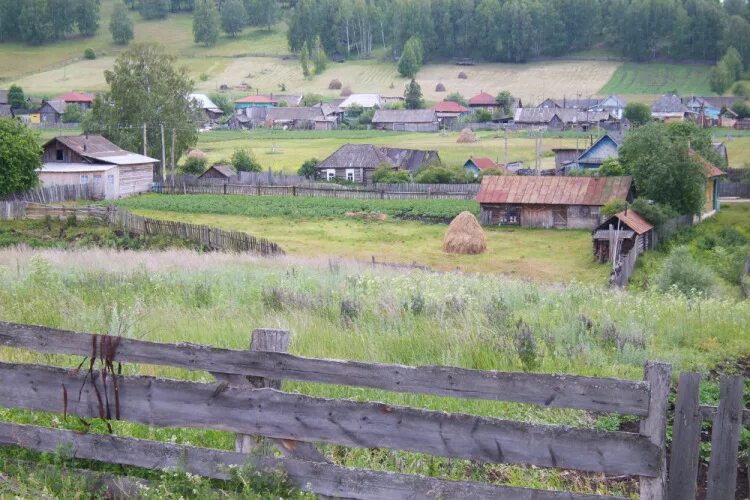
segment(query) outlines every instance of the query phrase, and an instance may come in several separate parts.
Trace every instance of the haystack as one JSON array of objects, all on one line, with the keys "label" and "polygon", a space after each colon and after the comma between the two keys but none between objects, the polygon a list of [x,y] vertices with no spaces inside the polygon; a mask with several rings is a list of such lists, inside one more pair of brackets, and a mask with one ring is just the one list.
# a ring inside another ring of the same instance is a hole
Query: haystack
[{"label": "haystack", "polygon": [[446,90],[445,86],[441,83],[438,83],[436,86],[435,91],[438,92],[445,92]]},{"label": "haystack", "polygon": [[460,133],[456,143],[474,143],[479,141],[476,135],[472,130],[468,128],[464,128]]},{"label": "haystack", "polygon": [[474,215],[470,212],[464,211],[454,218],[448,227],[443,242],[443,251],[447,253],[458,254],[479,254],[485,252],[487,248],[486,236],[482,228]]},{"label": "haystack", "polygon": [[468,79],[468,77],[465,72],[460,72],[458,75],[458,79]]},{"label": "haystack", "polygon": [[345,97],[349,97],[353,93],[350,87],[348,86],[347,86],[343,88],[340,93],[340,96]]},{"label": "haystack", "polygon": [[207,160],[208,157],[206,153],[199,149],[193,149],[188,153],[187,157],[190,158],[194,158],[202,160]]},{"label": "haystack", "polygon": [[332,90],[340,90],[342,87],[342,83],[339,79],[334,79],[330,81],[328,88]]}]

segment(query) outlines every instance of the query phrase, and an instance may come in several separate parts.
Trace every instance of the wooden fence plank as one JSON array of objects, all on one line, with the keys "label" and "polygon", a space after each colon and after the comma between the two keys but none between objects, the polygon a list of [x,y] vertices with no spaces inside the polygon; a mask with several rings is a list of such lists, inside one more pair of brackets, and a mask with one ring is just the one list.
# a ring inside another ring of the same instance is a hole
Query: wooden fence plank
[{"label": "wooden fence plank", "polygon": [[70,445],[76,458],[155,469],[177,469],[215,479],[228,479],[228,466],[241,466],[249,461],[260,470],[271,471],[280,468],[285,470],[289,479],[303,489],[327,496],[373,500],[386,498],[394,500],[448,498],[540,500],[619,500],[619,497],[589,495],[498,486],[466,481],[453,481],[419,476],[349,468],[323,463],[317,463],[287,458],[255,457],[234,452],[178,445],[171,443],[93,434],[77,434],[71,431],[24,425],[0,423],[0,444],[19,446],[41,452],[56,453],[61,446]]},{"label": "wooden fence plank", "polygon": [[640,477],[640,492],[642,500],[663,500],[666,495],[667,470],[666,465],[666,441],[667,409],[671,378],[671,365],[662,363],[647,362],[644,371],[646,381],[650,384],[650,394],[649,413],[647,417],[641,419],[640,428],[641,434],[649,439],[652,444],[659,450],[659,456],[656,468],[658,472],[654,477]]},{"label": "wooden fence plank", "polygon": [[720,401],[717,414],[713,424],[711,445],[712,449],[708,473],[707,500],[734,500],[737,477],[737,467],[739,442],[742,419],[744,384],[744,376],[722,376],[720,383]]},{"label": "wooden fence plank", "polygon": [[[348,361],[306,358],[284,353],[258,353],[187,344],[166,344],[121,338],[114,360],[124,362],[160,365],[213,372],[366,387],[398,392],[416,393],[465,398],[523,402],[548,407],[572,408],[643,416],[648,414],[649,390],[646,382],[547,374],[509,373],[437,366],[417,367]],[[92,342],[91,335],[44,327],[0,322],[0,345],[26,349],[36,352],[85,356],[90,353]]]},{"label": "wooden fence plank", "polygon": [[[700,408],[701,415],[704,420],[713,420],[716,416],[718,412],[718,407],[709,405],[701,405]],[[750,409],[743,409],[742,415],[743,423],[746,425],[750,424]]]},{"label": "wooden fence plank", "polygon": [[[224,384],[205,384],[140,377],[118,377],[120,415],[122,420],[162,427],[196,427],[310,442],[324,442],[362,448],[383,447],[486,462],[523,464],[617,474],[652,476],[659,474],[661,449],[641,435],[622,432],[608,432],[526,423],[373,403],[325,399],[264,389],[242,389]],[[68,397],[68,414],[97,418],[103,411],[94,387],[106,390],[99,375],[36,365],[0,363],[0,406],[41,411],[63,412],[63,384],[70,395],[81,391],[81,399]],[[115,401],[113,392],[108,401]]]},{"label": "wooden fence plank", "polygon": [[697,486],[697,477],[699,462],[699,450],[702,424],[703,420],[700,412],[699,401],[699,388],[701,377],[699,373],[684,372],[680,374],[674,418],[672,446],[670,457],[668,496],[670,500],[690,499],[695,498]]}]

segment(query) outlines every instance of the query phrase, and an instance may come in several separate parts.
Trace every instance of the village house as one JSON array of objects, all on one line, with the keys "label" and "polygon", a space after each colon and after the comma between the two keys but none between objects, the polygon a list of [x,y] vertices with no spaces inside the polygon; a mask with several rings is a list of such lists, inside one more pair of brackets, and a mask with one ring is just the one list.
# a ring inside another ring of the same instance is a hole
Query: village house
[{"label": "village house", "polygon": [[52,101],[63,101],[66,105],[70,104],[74,104],[78,105],[81,111],[86,111],[92,107],[94,99],[94,95],[89,93],[83,93],[73,91],[75,92],[69,92],[59,96],[53,98]]},{"label": "village house", "polygon": [[424,164],[441,163],[437,151],[431,150],[420,150],[384,147],[367,144],[347,144],[342,146],[331,155],[316,166],[318,177],[325,180],[341,179],[361,183],[371,183],[372,173],[382,165],[388,165],[395,170],[401,170],[408,171],[413,174]]},{"label": "village house", "polygon": [[194,94],[189,94],[188,99],[195,103],[195,108],[203,112],[209,122],[214,122],[223,116],[224,112],[207,96],[203,94],[192,93]]},{"label": "village house", "polygon": [[473,110],[481,109],[487,111],[491,113],[495,111],[499,106],[494,96],[493,96],[483,91],[478,94],[472,97],[468,101],[468,106]]},{"label": "village house", "polygon": [[337,126],[337,117],[334,115],[326,116],[322,107],[279,107],[267,109],[265,120],[265,125],[270,128],[278,128],[313,130],[334,130]]},{"label": "village house", "polygon": [[690,116],[691,113],[687,106],[684,105],[680,97],[673,95],[666,95],[661,97],[654,102],[651,107],[652,117],[656,119],[664,122],[683,121]]},{"label": "village house", "polygon": [[418,110],[377,110],[373,116],[372,123],[375,129],[382,130],[398,131],[419,132],[434,132],[438,130],[438,119],[435,110],[430,109]]},{"label": "village house", "polygon": [[634,198],[634,189],[632,177],[587,177],[539,176],[485,176],[476,199],[480,205],[480,220],[483,225],[518,225],[526,227],[594,229],[600,222],[600,212],[602,207],[609,202],[617,200],[631,202]]},{"label": "village house", "polygon": [[617,159],[619,156],[619,151],[622,141],[622,137],[609,133],[602,136],[598,139],[587,149],[579,156],[573,164],[568,165],[568,169],[572,168],[591,169],[599,168],[605,160],[612,158]]},{"label": "village house", "polygon": [[66,102],[59,100],[51,100],[47,101],[43,101],[37,112],[40,117],[40,124],[44,126],[54,125],[62,123],[62,118],[65,110]]},{"label": "village house", "polygon": [[696,158],[700,161],[704,168],[704,173],[706,177],[705,196],[705,201],[701,217],[703,219],[713,216],[720,210],[719,185],[720,178],[726,174],[723,171],[695,151],[690,149],[688,154],[692,157]]},{"label": "village house", "polygon": [[520,128],[537,127],[542,127],[552,130],[562,130],[573,129],[586,131],[597,126],[601,126],[607,122],[615,119],[608,111],[588,111],[569,108],[557,108],[553,107],[545,108],[536,107],[534,108],[519,108],[515,111],[513,123]]},{"label": "village house", "polygon": [[611,95],[605,98],[595,98],[569,99],[565,97],[561,100],[548,98],[535,107],[546,109],[573,109],[585,111],[601,111],[608,112],[616,119],[621,119],[626,105],[625,100],[616,95]]},{"label": "village house", "polygon": [[600,263],[612,261],[615,249],[619,255],[626,255],[634,250],[638,256],[656,245],[656,238],[654,227],[633,210],[627,209],[616,214],[603,222],[593,230],[592,237],[594,255]]},{"label": "village house", "polygon": [[507,175],[512,175],[514,173],[506,169],[505,165],[501,163],[497,163],[491,159],[486,157],[470,157],[464,165],[464,168],[476,178],[482,171],[490,169],[495,169],[504,171]]},{"label": "village house", "polygon": [[94,191],[95,195],[108,199],[114,199],[150,191],[153,181],[154,167],[159,161],[149,157],[123,150],[100,135],[82,135],[78,136],[59,136],[45,143],[43,147],[42,167],[39,173],[39,178],[43,185],[61,185],[80,184],[89,185]]},{"label": "village house", "polygon": [[574,164],[585,148],[551,148],[555,156],[555,171],[563,171],[571,167],[571,164]]},{"label": "village house", "polygon": [[238,179],[238,173],[231,165],[212,165],[197,178],[203,180],[216,180],[228,182]]},{"label": "village house", "polygon": [[462,117],[467,115],[471,112],[469,109],[456,102],[443,100],[442,102],[438,103],[431,107],[436,113],[440,125],[447,127],[451,127],[457,123]]},{"label": "village house", "polygon": [[344,99],[339,105],[340,108],[346,111],[349,107],[360,107],[364,109],[381,109],[385,107],[385,104],[382,98],[379,94],[351,94]]}]

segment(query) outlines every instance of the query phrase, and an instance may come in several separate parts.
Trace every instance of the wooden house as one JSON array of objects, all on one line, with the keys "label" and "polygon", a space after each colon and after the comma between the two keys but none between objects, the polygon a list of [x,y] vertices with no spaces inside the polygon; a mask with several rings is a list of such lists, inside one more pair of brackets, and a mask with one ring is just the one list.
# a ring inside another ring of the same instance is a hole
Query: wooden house
[{"label": "wooden house", "polygon": [[499,107],[499,105],[494,96],[493,96],[483,91],[478,94],[470,98],[468,102],[469,107],[473,110],[481,109],[487,111],[491,113],[495,111],[495,109]]},{"label": "wooden house", "polygon": [[519,225],[525,227],[566,228],[592,229],[600,223],[600,211],[602,206],[611,201],[631,201],[635,198],[632,177],[581,177],[543,176],[488,176],[483,179],[476,199],[480,204],[480,220],[483,225]]},{"label": "wooden house", "polygon": [[618,255],[626,255],[633,250],[639,255],[655,246],[656,242],[654,227],[644,219],[636,212],[631,209],[627,209],[604,221],[593,230],[593,251],[596,258],[602,263],[611,261],[615,249]]},{"label": "wooden house", "polygon": [[452,101],[442,101],[442,102],[435,104],[432,108],[436,113],[438,119],[441,125],[446,126],[455,125],[461,117],[469,114],[470,110],[462,105]]},{"label": "wooden house", "polygon": [[688,154],[692,157],[697,158],[703,166],[706,178],[705,191],[705,201],[701,217],[703,219],[713,216],[720,210],[719,185],[720,178],[726,174],[723,171],[695,151],[690,149]]},{"label": "wooden house", "polygon": [[418,168],[425,164],[432,163],[439,163],[440,159],[436,150],[420,150],[384,147],[367,144],[347,144],[342,146],[330,156],[319,163],[316,168],[319,178],[326,180],[342,179],[360,183],[369,183],[375,170],[382,165],[388,165],[394,170],[404,170],[414,174]]},{"label": "wooden house", "polygon": [[413,110],[408,109],[404,110],[377,110],[374,114],[372,121],[374,128],[380,130],[419,132],[434,132],[438,130],[438,118],[435,110],[431,109],[425,109]]},{"label": "wooden house", "polygon": [[58,136],[43,145],[43,164],[38,176],[44,185],[90,184],[96,195],[108,199],[119,198],[150,191],[153,182],[154,166],[159,162],[153,158],[123,150],[100,135],[82,135],[78,136]]},{"label": "wooden house", "polygon": [[555,156],[555,169],[559,171],[563,171],[577,160],[580,155],[584,150],[584,148],[553,148],[552,150]]},{"label": "wooden house", "polygon": [[44,101],[37,112],[40,116],[40,123],[43,125],[53,125],[61,123],[65,109],[66,103],[60,100],[51,100],[49,101]]},{"label": "wooden house", "polygon": [[210,179],[213,180],[218,180],[227,182],[238,179],[238,173],[232,166],[226,165],[213,165],[200,175],[197,179],[206,180]]},{"label": "wooden house", "polygon": [[265,120],[265,125],[270,128],[302,129],[303,130],[334,130],[337,126],[337,116],[326,116],[323,107],[279,107],[267,109]]},{"label": "wooden house", "polygon": [[209,122],[214,122],[222,117],[224,113],[209,97],[204,94],[192,93],[194,94],[189,94],[188,99],[194,103],[195,110],[201,110]]},{"label": "wooden house", "polygon": [[619,156],[619,149],[621,145],[621,138],[613,134],[605,134],[596,141],[576,159],[575,163],[570,165],[572,168],[593,169],[601,167],[602,163],[609,158],[613,158],[617,159]]},{"label": "wooden house", "polygon": [[665,95],[656,100],[652,105],[651,108],[652,117],[663,122],[683,121],[692,113],[677,95]]},{"label": "wooden house", "polygon": [[502,170],[508,175],[514,175],[511,171],[506,169],[505,165],[501,163],[497,163],[491,159],[486,157],[470,157],[464,165],[464,168],[476,178],[482,171],[492,169]]},{"label": "wooden house", "polygon": [[74,104],[78,105],[81,111],[85,111],[91,108],[93,104],[94,99],[94,95],[89,93],[75,92],[69,92],[51,99],[57,101],[62,101],[66,104]]},{"label": "wooden house", "polygon": [[558,108],[552,107],[544,108],[536,107],[534,108],[517,108],[514,114],[514,123],[518,128],[541,127],[551,130],[562,130],[573,129],[586,131],[597,125],[601,125],[606,122],[614,119],[608,111],[591,111],[568,108]]}]

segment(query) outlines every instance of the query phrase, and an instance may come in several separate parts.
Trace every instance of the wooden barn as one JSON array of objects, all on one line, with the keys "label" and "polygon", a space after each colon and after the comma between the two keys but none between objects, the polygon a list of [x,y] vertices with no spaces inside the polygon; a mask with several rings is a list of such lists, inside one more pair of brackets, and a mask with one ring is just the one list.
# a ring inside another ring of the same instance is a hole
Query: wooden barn
[{"label": "wooden barn", "polygon": [[613,260],[613,251],[616,250],[618,255],[628,255],[632,249],[639,255],[655,246],[656,240],[653,226],[644,219],[636,212],[631,209],[627,209],[615,215],[606,220],[593,230],[593,251],[596,258],[602,263]]},{"label": "wooden barn", "polygon": [[226,165],[213,165],[200,175],[198,179],[204,180],[208,179],[212,179],[229,182],[238,178],[238,173],[232,166]]},{"label": "wooden barn", "polygon": [[38,176],[44,186],[55,185],[90,184],[97,195],[107,199],[119,198],[150,191],[153,181],[154,167],[159,161],[143,155],[123,150],[100,135],[82,135],[78,136],[58,136],[43,145],[43,164]]},{"label": "wooden barn", "polygon": [[632,201],[634,197],[633,177],[575,177],[547,176],[488,176],[483,179],[477,199],[480,204],[480,220],[483,225],[518,225],[526,227],[593,229],[600,224],[600,213],[602,206],[611,201]]}]

